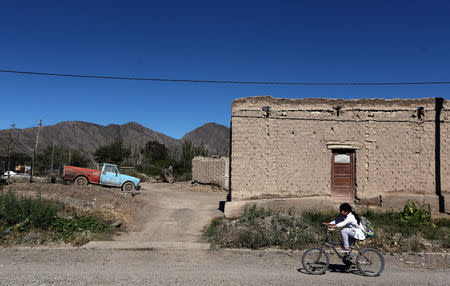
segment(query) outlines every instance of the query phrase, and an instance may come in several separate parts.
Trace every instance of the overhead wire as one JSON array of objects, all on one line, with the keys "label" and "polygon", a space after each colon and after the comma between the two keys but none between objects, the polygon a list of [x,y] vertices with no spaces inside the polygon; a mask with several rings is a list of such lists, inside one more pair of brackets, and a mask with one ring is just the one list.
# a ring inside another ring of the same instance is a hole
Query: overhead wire
[{"label": "overhead wire", "polygon": [[102,79],[125,80],[143,81],[164,82],[191,83],[222,84],[231,84],[254,85],[283,85],[318,86],[377,86],[422,85],[446,85],[450,84],[450,81],[422,81],[400,82],[289,82],[267,81],[240,81],[222,80],[182,79],[160,78],[141,77],[119,76],[94,75],[82,74],[71,74],[39,72],[12,70],[0,69],[1,74],[2,73],[47,76],[73,78]]}]

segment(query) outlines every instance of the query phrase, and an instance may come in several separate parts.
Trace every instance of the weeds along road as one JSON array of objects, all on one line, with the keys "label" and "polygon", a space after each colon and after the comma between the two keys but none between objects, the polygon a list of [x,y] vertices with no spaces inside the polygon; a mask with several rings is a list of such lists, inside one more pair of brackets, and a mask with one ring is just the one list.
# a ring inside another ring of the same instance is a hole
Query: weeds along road
[{"label": "weeds along road", "polygon": [[1,285],[163,285],[331,285],[447,285],[450,278],[448,255],[432,269],[425,269],[419,265],[403,264],[398,257],[386,256],[386,268],[380,277],[371,278],[352,273],[329,272],[320,276],[312,276],[297,271],[301,266],[301,252],[277,251],[224,250],[152,250],[109,250],[63,249],[44,250],[34,249],[1,249],[0,254],[0,277]]}]

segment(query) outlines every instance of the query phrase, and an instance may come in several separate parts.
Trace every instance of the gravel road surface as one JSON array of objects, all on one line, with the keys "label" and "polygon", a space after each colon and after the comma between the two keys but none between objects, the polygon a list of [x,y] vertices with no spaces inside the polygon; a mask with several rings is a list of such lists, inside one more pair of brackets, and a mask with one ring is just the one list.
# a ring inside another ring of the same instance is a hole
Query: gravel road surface
[{"label": "gravel road surface", "polygon": [[[420,263],[427,262],[428,258],[415,256],[406,258],[387,256],[385,270],[380,277],[372,278],[360,276],[356,273],[339,272],[339,265],[332,265],[333,271],[328,271],[325,275],[313,276],[302,273],[300,266],[301,252],[277,251],[223,250],[212,251],[206,250],[98,250],[76,249],[2,249],[0,253],[0,277],[1,285],[165,285],[330,285],[450,285],[449,256],[438,255],[439,259],[431,259],[435,265],[428,264],[423,268]],[[426,269],[429,265],[432,269]]]}]

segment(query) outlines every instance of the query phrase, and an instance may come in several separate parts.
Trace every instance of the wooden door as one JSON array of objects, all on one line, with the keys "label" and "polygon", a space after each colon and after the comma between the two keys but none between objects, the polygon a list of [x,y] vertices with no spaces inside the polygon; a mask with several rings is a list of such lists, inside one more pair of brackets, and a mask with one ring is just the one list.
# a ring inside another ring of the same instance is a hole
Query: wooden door
[{"label": "wooden door", "polygon": [[355,153],[351,151],[335,151],[332,156],[331,185],[331,193],[333,197],[339,198],[343,200],[353,201],[355,193],[354,191],[355,187]]}]

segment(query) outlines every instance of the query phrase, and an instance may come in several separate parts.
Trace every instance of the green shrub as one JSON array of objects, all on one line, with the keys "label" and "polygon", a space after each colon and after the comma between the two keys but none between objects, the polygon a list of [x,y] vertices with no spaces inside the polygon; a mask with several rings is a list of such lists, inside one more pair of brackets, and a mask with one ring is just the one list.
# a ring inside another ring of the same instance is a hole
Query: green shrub
[{"label": "green shrub", "polygon": [[239,247],[254,249],[256,249],[269,246],[271,245],[271,240],[266,233],[261,231],[257,229],[246,229],[239,233],[238,241],[239,243]]},{"label": "green shrub", "polygon": [[104,223],[100,222],[97,218],[93,217],[86,216],[84,217],[77,217],[73,219],[67,218],[60,218],[55,221],[52,226],[57,233],[59,237],[66,241],[68,241],[73,238],[76,233],[91,232],[95,232],[99,233],[111,231],[113,229],[109,223]]},{"label": "green shrub", "polygon": [[[13,191],[10,190],[6,193],[0,193],[0,219],[3,224],[10,226],[18,224],[24,224],[31,227],[38,228],[48,228],[56,218],[58,209],[58,205],[53,202],[42,199],[39,195],[35,199],[27,197],[20,197]],[[22,230],[24,229],[24,225],[22,225]]]},{"label": "green shrub", "polygon": [[54,202],[42,199],[39,194],[36,200],[28,199],[33,203],[30,203],[31,209],[28,217],[32,226],[36,228],[40,228],[44,229],[50,227],[57,215],[58,207]]},{"label": "green shrub", "polygon": [[[44,199],[39,195],[35,198],[20,196],[10,189],[7,193],[0,192],[0,242],[8,244],[8,239],[14,243],[21,243],[21,239],[29,232],[37,232],[42,233],[45,239],[51,238],[52,240],[62,239],[67,242],[70,241],[77,244],[85,243],[97,237],[107,238],[115,229],[107,222],[103,222],[96,218],[91,216],[75,216],[75,218],[59,218],[58,213],[72,212],[63,205],[53,201]],[[13,231],[9,236],[5,236],[3,230],[8,228]]]},{"label": "green shrub", "polygon": [[422,225],[432,224],[431,209],[430,204],[423,204],[421,205],[417,202],[413,202],[409,200],[408,200],[404,207],[403,213],[401,213],[401,221],[406,224],[424,224]]},{"label": "green shrub", "polygon": [[377,236],[377,229],[382,228],[389,234],[397,233],[401,233],[408,236],[411,236],[415,234],[420,230],[423,229],[424,225],[418,224],[413,222],[409,223],[402,219],[402,213],[392,211],[386,212],[372,211],[368,210],[361,213],[361,215],[365,217],[374,225],[375,229],[375,236]]},{"label": "green shrub", "polygon": [[255,219],[258,218],[263,219],[274,214],[275,212],[271,210],[267,210],[262,207],[257,209],[256,205],[254,205],[250,207],[245,206],[243,213],[239,218],[239,221],[244,222],[254,223]]},{"label": "green shrub", "polygon": [[225,218],[220,217],[217,217],[212,220],[206,229],[204,235],[206,237],[215,237],[221,234],[218,229],[218,228],[222,223],[224,219]]},{"label": "green shrub", "polygon": [[336,211],[331,211],[323,212],[315,210],[316,211],[306,211],[301,214],[305,222],[317,228],[322,228],[322,223],[325,222],[329,222],[333,220],[339,216],[339,213]]},{"label": "green shrub", "polygon": [[8,225],[12,225],[16,224],[20,222],[24,219],[24,215],[22,206],[20,204],[19,198],[12,191],[8,191],[6,194],[2,192],[0,195],[0,215],[2,222]]}]

